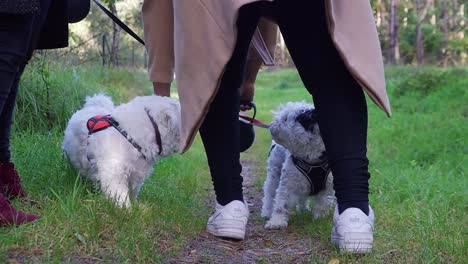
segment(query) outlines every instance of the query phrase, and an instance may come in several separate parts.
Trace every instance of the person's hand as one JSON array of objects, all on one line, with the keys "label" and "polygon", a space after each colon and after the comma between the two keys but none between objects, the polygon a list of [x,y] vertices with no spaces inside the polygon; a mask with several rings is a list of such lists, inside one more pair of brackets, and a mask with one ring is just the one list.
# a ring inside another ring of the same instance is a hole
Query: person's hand
[{"label": "person's hand", "polygon": [[244,82],[244,83],[241,88],[240,93],[241,93],[240,98],[240,111],[247,111],[252,109],[252,105],[248,104],[253,101],[255,88],[254,84],[249,82]]},{"label": "person's hand", "polygon": [[153,83],[154,94],[156,95],[170,97],[170,88],[171,84],[170,83],[166,83],[154,82]]}]

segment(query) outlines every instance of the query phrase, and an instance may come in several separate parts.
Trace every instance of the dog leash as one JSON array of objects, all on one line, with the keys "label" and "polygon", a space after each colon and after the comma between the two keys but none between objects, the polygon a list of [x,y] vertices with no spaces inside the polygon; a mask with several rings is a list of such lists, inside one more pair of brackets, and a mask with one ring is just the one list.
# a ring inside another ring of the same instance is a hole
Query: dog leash
[{"label": "dog leash", "polygon": [[110,11],[105,7],[97,0],[93,0],[96,5],[106,14],[117,24],[125,31],[135,39],[143,45],[145,45],[144,41],[132,30],[123,22]]},{"label": "dog leash", "polygon": [[241,104],[250,106],[251,107],[254,109],[254,113],[252,117],[250,117],[243,115],[239,114],[239,121],[244,122],[244,123],[260,127],[269,129],[269,125],[259,120],[255,119],[257,110],[256,107],[256,105],[252,102],[241,102]]},{"label": "dog leash", "polygon": [[264,123],[261,121],[257,119],[243,115],[239,115],[239,121],[255,126],[263,128],[269,129],[269,125]]}]

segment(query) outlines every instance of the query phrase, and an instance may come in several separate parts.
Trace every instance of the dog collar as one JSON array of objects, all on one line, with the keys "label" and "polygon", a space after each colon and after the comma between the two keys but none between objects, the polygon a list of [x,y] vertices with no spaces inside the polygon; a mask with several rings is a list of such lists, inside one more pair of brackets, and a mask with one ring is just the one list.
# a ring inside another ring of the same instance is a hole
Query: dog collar
[{"label": "dog collar", "polygon": [[325,188],[328,176],[331,170],[329,166],[327,158],[320,159],[315,163],[309,163],[301,159],[295,158],[297,157],[292,156],[292,160],[296,168],[305,176],[309,183],[311,187],[310,195],[314,195],[321,191]]},{"label": "dog collar", "polygon": [[163,149],[162,146],[162,141],[160,132],[157,124],[150,114],[149,115],[149,111],[146,107],[145,110],[145,111],[153,126],[155,132],[156,142],[159,148],[158,155],[161,155]]}]

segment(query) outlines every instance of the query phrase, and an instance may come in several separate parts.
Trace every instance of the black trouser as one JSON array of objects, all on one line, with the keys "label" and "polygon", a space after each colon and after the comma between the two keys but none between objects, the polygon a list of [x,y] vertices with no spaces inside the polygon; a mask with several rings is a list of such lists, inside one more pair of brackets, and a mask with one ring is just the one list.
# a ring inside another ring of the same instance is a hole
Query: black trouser
[{"label": "black trouser", "polygon": [[47,15],[51,0],[41,0],[41,13],[36,15],[12,15],[0,14],[0,162],[4,162],[9,161],[11,156],[9,146],[10,130],[13,118],[13,114],[18,88],[20,78],[24,69],[36,46],[39,37],[39,33]]},{"label": "black trouser", "polygon": [[367,132],[367,108],[363,90],[346,68],[336,49],[328,32],[325,14],[324,0],[277,0],[272,3],[254,3],[242,7],[239,14],[237,43],[233,54],[225,69],[218,92],[202,125],[200,131],[206,151],[218,202],[223,205],[233,200],[242,200],[242,183],[239,147],[238,113],[239,109],[239,88],[243,79],[242,75],[251,38],[260,16],[270,17],[277,22],[296,67],[305,86],[312,96],[318,115],[318,122],[327,152],[334,178],[334,187],[340,212],[350,207],[357,207],[368,213],[368,160],[366,156]]}]

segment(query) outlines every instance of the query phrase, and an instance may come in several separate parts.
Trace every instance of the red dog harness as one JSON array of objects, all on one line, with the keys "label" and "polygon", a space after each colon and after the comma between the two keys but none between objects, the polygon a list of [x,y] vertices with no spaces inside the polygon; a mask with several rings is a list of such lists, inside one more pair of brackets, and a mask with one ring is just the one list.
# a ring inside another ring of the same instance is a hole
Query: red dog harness
[{"label": "red dog harness", "polygon": [[90,118],[87,122],[87,127],[90,135],[93,133],[103,130],[111,126],[112,126],[111,122],[116,120],[112,119],[112,118],[110,114],[108,115],[98,115]]},{"label": "red dog harness", "polygon": [[[142,148],[134,139],[130,137],[126,131],[122,129],[117,121],[109,114],[107,115],[99,115],[92,117],[87,121],[88,135],[101,131],[110,127],[113,127],[133,145],[142,155],[147,160],[146,156],[142,153]],[[145,109],[149,119],[155,130],[156,138],[156,142],[159,148],[158,154],[160,155],[162,151],[162,142],[161,137],[158,126],[154,120],[149,113],[149,109]]]}]

